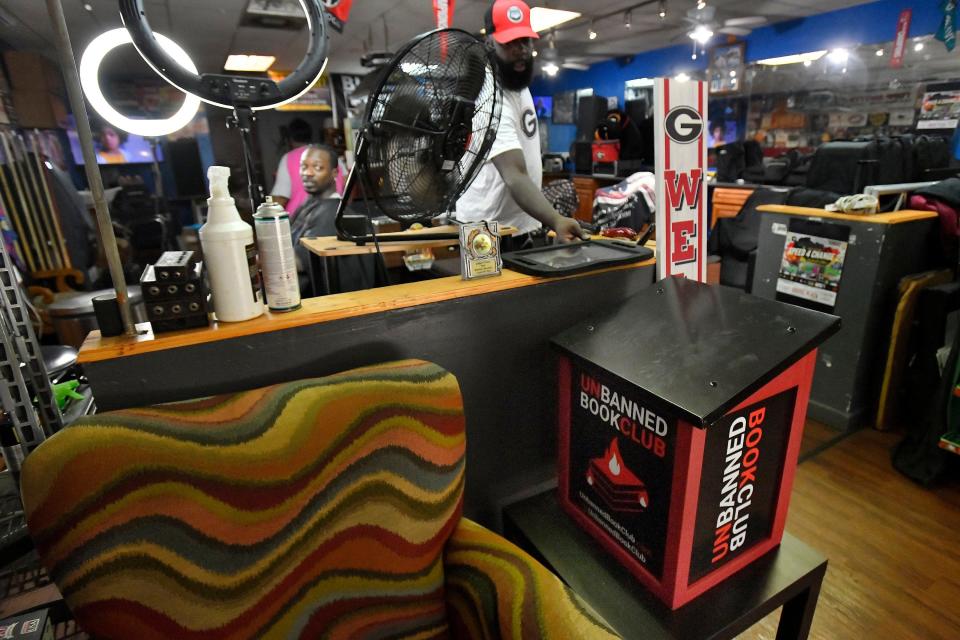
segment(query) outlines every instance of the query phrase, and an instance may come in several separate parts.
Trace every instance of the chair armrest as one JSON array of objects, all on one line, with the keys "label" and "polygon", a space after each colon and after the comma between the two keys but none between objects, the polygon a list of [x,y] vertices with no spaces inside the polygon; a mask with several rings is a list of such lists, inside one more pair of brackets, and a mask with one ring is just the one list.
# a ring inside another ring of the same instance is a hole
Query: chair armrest
[{"label": "chair armrest", "polygon": [[525,552],[503,538],[466,519],[462,519],[444,549],[444,565],[448,616],[453,637],[476,639],[511,638],[527,640],[547,640],[556,638],[601,639],[619,638],[595,612],[555,576]]}]

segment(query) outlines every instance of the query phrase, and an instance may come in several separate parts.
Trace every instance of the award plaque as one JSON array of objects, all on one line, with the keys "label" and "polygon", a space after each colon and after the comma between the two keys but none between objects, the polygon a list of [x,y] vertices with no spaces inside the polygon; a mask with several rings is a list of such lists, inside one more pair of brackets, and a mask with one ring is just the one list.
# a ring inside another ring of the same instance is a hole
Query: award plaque
[{"label": "award plaque", "polygon": [[462,268],[461,272],[464,280],[500,275],[502,271],[502,262],[500,248],[499,226],[497,222],[480,222],[461,225],[460,230],[460,240]]}]

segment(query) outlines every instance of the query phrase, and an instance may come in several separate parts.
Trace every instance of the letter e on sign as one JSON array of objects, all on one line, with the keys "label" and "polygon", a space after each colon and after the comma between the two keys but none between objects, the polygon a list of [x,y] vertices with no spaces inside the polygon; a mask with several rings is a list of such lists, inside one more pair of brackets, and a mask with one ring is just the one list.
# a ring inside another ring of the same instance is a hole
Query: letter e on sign
[{"label": "letter e on sign", "polygon": [[697,248],[696,244],[697,232],[696,222],[693,220],[681,220],[672,223],[673,243],[673,250],[671,258],[674,264],[682,264],[696,261],[697,257]]}]

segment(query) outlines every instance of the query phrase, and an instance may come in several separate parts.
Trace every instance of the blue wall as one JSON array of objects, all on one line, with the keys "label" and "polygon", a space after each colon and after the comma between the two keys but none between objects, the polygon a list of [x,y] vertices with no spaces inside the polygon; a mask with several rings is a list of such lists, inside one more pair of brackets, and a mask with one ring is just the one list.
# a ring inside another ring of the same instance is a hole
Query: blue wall
[{"label": "blue wall", "polygon": [[[780,23],[755,30],[745,38],[747,62],[810,51],[893,41],[899,16],[903,9],[913,8],[910,37],[932,34],[938,29],[942,16],[939,0],[908,1],[902,0],[880,0],[872,3],[841,10]],[[618,97],[622,105],[625,81],[645,77],[672,76],[682,71],[702,70],[707,67],[708,56],[702,56],[697,61],[691,60],[691,45],[685,44],[594,64],[586,71],[563,70],[554,78],[539,77],[531,88],[534,95],[553,95],[559,92],[593,87],[596,95]],[[575,137],[575,125],[549,125],[549,146],[551,152],[567,152]]]}]

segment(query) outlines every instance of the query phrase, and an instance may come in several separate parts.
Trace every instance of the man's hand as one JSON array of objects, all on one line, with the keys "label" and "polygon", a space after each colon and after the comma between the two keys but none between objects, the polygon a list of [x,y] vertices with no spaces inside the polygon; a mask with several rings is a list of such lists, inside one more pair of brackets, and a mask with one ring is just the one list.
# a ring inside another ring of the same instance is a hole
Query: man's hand
[{"label": "man's hand", "polygon": [[576,220],[558,215],[556,220],[550,225],[555,232],[559,243],[564,244],[589,239],[589,234],[582,229]]}]

